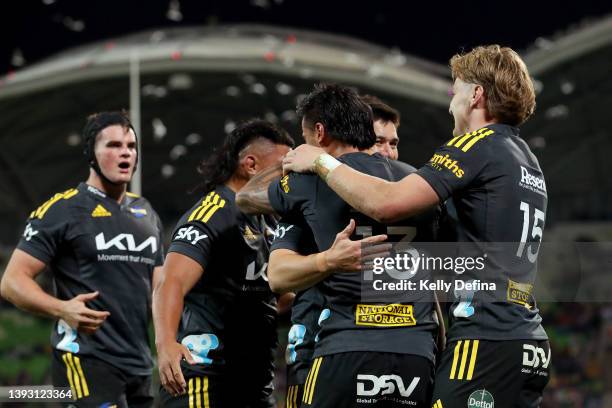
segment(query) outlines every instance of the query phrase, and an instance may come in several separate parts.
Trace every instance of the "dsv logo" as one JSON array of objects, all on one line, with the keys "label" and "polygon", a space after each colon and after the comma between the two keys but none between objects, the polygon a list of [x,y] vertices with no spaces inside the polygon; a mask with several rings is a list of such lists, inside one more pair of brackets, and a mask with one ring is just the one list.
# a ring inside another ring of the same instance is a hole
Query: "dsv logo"
[{"label": "dsv logo", "polygon": [[206,234],[200,233],[197,229],[192,226],[184,227],[179,229],[174,239],[184,239],[188,241],[193,245],[196,245],[198,241],[208,237]]},{"label": "dsv logo", "polygon": [[121,233],[108,241],[105,240],[104,233],[100,233],[95,237],[96,247],[99,250],[106,250],[114,247],[119,250],[134,252],[141,252],[149,246],[152,254],[157,253],[157,237],[151,236],[140,244],[136,245],[134,237],[132,234]]},{"label": "dsv logo", "polygon": [[537,368],[541,367],[543,368],[547,368],[550,362],[551,358],[551,353],[549,348],[547,356],[545,352],[542,348],[528,344],[523,344],[523,365],[529,367]]},{"label": "dsv logo", "polygon": [[369,396],[393,394],[397,387],[397,389],[402,397],[409,397],[417,386],[420,380],[420,377],[414,377],[409,386],[405,388],[402,378],[397,375],[383,375],[379,377],[373,375],[357,374],[357,396]]}]

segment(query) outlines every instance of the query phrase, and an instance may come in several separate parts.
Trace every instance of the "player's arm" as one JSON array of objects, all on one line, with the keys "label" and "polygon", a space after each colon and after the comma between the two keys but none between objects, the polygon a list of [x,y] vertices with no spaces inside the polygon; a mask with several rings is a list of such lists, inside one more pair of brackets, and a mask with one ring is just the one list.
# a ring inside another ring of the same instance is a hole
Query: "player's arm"
[{"label": "player's arm", "polygon": [[290,171],[301,172],[316,172],[345,201],[358,211],[380,222],[387,223],[410,217],[438,203],[440,198],[427,182],[416,174],[412,174],[397,182],[391,182],[361,173],[338,161],[319,148],[307,145],[302,145],[288,153],[283,162],[283,171],[286,173]]},{"label": "player's arm", "polygon": [[66,321],[70,326],[84,333],[94,333],[110,314],[109,312],[93,310],[86,306],[86,302],[91,300],[98,296],[98,292],[81,294],[69,300],[61,300],[45,292],[34,279],[44,270],[46,265],[40,260],[20,249],[15,249],[10,259],[0,284],[0,290],[2,297],[21,309],[30,312]]},{"label": "player's arm", "polygon": [[[356,272],[361,270],[364,260],[363,246],[379,243],[387,239],[386,235],[379,235],[355,241],[349,239],[355,228],[355,221],[351,220],[346,228],[337,234],[334,242],[328,250],[309,255],[302,255],[294,250],[286,248],[275,249],[271,252],[268,268],[268,278],[271,289],[278,293],[301,290],[313,286],[334,272]],[[370,252],[367,256],[382,256],[389,250],[387,245],[372,247],[375,252]]]},{"label": "player's arm", "polygon": [[240,210],[247,214],[272,214],[275,212],[270,202],[268,191],[269,185],[280,177],[282,173],[282,168],[280,164],[277,166],[273,166],[260,172],[249,181],[236,195],[236,203]]},{"label": "player's arm", "polygon": [[204,271],[201,265],[190,257],[179,253],[171,252],[167,256],[153,293],[153,318],[155,330],[155,340],[158,356],[158,364],[161,383],[167,391],[173,395],[183,394],[186,389],[186,383],[181,370],[180,362],[184,357],[188,362],[193,363],[189,350],[183,345],[176,341],[178,327],[183,309],[185,296],[200,278]]}]

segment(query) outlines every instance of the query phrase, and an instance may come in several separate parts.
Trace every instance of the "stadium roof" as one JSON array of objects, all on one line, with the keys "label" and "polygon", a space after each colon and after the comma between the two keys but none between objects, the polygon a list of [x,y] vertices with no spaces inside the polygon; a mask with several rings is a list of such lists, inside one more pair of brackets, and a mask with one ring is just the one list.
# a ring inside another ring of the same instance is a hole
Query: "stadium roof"
[{"label": "stadium roof", "polygon": [[[4,148],[0,150],[0,215],[5,226],[0,234],[0,244],[13,245],[29,212],[53,193],[70,187],[85,178],[88,170],[80,153],[79,134],[86,114],[101,110],[129,108],[130,61],[138,60],[140,75],[143,194],[152,201],[170,230],[174,220],[197,199],[185,193],[197,184],[196,163],[241,120],[257,116],[279,123],[299,139],[300,131],[294,109],[297,100],[319,81],[336,81],[357,87],[361,93],[374,93],[402,112],[400,158],[419,166],[427,160],[434,148],[449,137],[453,122],[447,113],[449,79],[446,67],[351,38],[310,31],[251,25],[208,28],[186,28],[150,31],[71,49],[0,79],[0,134]],[[609,216],[612,205],[612,181],[605,176],[606,155],[612,150],[610,138],[611,116],[606,113],[612,102],[612,79],[609,74],[612,57],[612,21],[610,17],[552,40],[540,40],[524,56],[538,84],[538,111],[524,127],[524,134],[543,165],[551,198],[549,219],[598,218]]]}]

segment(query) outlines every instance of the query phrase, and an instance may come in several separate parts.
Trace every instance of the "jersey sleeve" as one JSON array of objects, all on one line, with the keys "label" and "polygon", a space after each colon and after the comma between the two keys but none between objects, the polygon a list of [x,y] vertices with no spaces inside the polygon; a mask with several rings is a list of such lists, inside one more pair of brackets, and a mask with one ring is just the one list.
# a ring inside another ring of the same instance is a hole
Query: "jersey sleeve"
[{"label": "jersey sleeve", "polygon": [[484,169],[487,165],[489,160],[488,151],[484,138],[493,133],[475,131],[467,134],[455,137],[437,149],[427,164],[420,168],[417,173],[428,182],[436,192],[442,202],[454,193],[463,189],[478,179]]},{"label": "jersey sleeve", "polygon": [[294,173],[290,173],[277,181],[273,181],[268,188],[268,194],[271,206],[279,215],[284,216],[293,212],[300,212],[307,199],[308,184],[312,182],[312,176]]},{"label": "jersey sleeve", "polygon": [[54,201],[51,199],[32,212],[26,223],[25,229],[19,242],[17,248],[47,264],[53,259],[64,239],[69,226],[69,213],[66,208],[66,203],[58,200]]},{"label": "jersey sleeve", "polygon": [[295,215],[288,215],[281,218],[274,233],[274,239],[271,247],[271,251],[279,249],[287,249],[299,253],[303,255],[307,255],[318,252],[316,244],[311,230],[303,218]]},{"label": "jersey sleeve", "polygon": [[169,247],[168,252],[174,252],[182,254],[191,258],[197,262],[205,269],[212,256],[216,243],[236,225],[236,217],[235,213],[228,203],[217,195],[215,200],[205,200],[198,206],[193,209],[180,220],[172,236],[172,240]]}]

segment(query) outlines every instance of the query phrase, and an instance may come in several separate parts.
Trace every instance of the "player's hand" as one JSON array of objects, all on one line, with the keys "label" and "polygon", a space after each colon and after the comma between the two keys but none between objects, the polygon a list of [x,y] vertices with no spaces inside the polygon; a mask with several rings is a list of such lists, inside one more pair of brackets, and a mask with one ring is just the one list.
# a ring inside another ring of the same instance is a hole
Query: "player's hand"
[{"label": "player's hand", "polygon": [[363,238],[365,239],[352,241],[350,237],[356,226],[355,222],[352,218],[345,229],[336,235],[335,241],[329,249],[324,252],[326,265],[329,270],[344,272],[356,272],[362,270],[364,263],[373,258],[388,255],[392,244],[382,243],[387,239],[387,235],[379,235]]},{"label": "player's hand", "polygon": [[282,163],[283,167],[283,175],[285,175],[292,171],[297,173],[314,172],[314,161],[322,154],[326,152],[321,148],[305,144],[303,144],[288,152],[283,159]]},{"label": "player's hand", "polygon": [[186,393],[187,385],[181,369],[180,363],[183,358],[190,364],[195,363],[187,347],[175,341],[170,341],[166,343],[157,344],[158,362],[160,381],[162,385],[170,395],[177,396]]},{"label": "player's hand", "polygon": [[60,318],[66,322],[70,326],[80,332],[88,334],[92,334],[103,324],[110,314],[108,311],[99,311],[91,309],[86,306],[86,303],[96,298],[99,294],[99,292],[95,292],[87,293],[78,295],[71,299],[63,302],[62,309],[60,313]]}]

